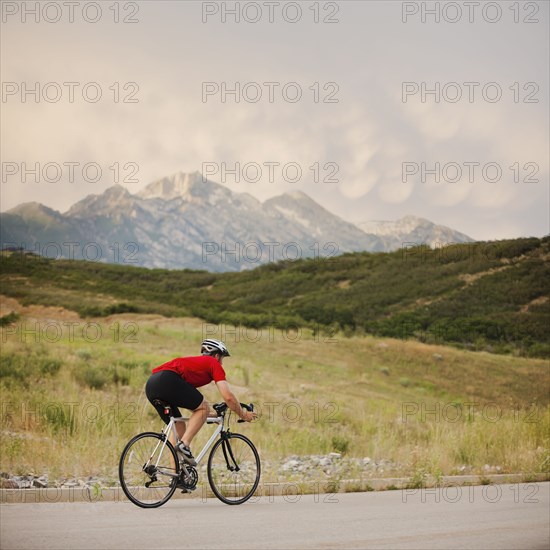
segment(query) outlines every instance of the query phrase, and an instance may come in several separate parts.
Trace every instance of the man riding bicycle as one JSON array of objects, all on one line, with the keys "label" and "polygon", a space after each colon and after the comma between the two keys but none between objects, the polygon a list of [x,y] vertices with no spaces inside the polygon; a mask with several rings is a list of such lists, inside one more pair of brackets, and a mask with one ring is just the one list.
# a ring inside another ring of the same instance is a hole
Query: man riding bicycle
[{"label": "man riding bicycle", "polygon": [[147,398],[153,405],[164,422],[169,424],[169,415],[165,414],[164,406],[159,404],[157,399],[170,404],[174,417],[182,417],[178,407],[182,407],[193,411],[187,423],[179,421],[176,425],[179,441],[175,447],[182,455],[185,462],[192,466],[196,466],[196,462],[190,449],[191,441],[205,423],[209,413],[209,405],[197,388],[214,381],[223,399],[231,410],[237,414],[242,420],[249,422],[258,417],[256,413],[243,410],[239,401],[231,390],[226,380],[226,375],[222,365],[224,357],[230,356],[228,349],[222,341],[211,339],[205,339],[201,344],[201,355],[189,357],[176,358],[153,369],[145,389]]}]

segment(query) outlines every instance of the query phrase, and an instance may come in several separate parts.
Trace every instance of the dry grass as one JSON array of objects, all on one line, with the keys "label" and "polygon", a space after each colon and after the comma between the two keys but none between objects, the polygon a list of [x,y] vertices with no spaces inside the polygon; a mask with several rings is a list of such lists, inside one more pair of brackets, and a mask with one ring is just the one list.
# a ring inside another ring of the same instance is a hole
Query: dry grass
[{"label": "dry grass", "polygon": [[[262,413],[261,420],[250,425],[233,424],[233,428],[252,437],[264,460],[277,460],[290,455],[319,454],[344,450],[348,456],[390,460],[395,466],[394,474],[417,476],[459,473],[464,468],[482,475],[485,465],[498,466],[502,472],[547,473],[549,466],[549,367],[546,361],[464,351],[412,342],[365,337],[317,336],[305,331],[299,334],[267,329],[259,331],[212,326],[195,319],[170,319],[159,316],[128,314],[93,320],[101,329],[101,338],[94,342],[82,337],[82,328],[88,321],[78,320],[72,337],[65,331],[58,342],[48,341],[42,329],[47,322],[61,325],[68,320],[56,308],[24,310],[16,304],[23,315],[16,325],[2,330],[2,362],[21,360],[21,376],[17,378],[3,370],[0,385],[2,391],[1,444],[0,470],[12,473],[50,473],[50,477],[98,475],[115,480],[118,458],[126,441],[140,431],[161,428],[160,420],[146,400],[142,388],[152,367],[173,357],[195,354],[204,335],[225,339],[233,355],[225,363],[229,380],[241,401],[254,402]],[[212,384],[202,390],[211,404],[221,398]],[[199,450],[208,435],[209,428],[205,427],[193,446]],[[48,372],[48,360],[58,360],[62,366],[55,372]],[[39,342],[27,329],[39,326]],[[126,341],[133,327],[136,342]]]}]

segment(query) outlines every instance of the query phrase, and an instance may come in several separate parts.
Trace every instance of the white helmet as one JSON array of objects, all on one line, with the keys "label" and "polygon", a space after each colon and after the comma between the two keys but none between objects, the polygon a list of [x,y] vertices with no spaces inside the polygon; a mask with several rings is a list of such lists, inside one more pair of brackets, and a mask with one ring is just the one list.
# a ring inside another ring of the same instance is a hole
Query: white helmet
[{"label": "white helmet", "polygon": [[223,356],[230,356],[228,349],[222,341],[213,339],[205,339],[201,344],[201,354],[206,355],[214,355],[219,353]]}]

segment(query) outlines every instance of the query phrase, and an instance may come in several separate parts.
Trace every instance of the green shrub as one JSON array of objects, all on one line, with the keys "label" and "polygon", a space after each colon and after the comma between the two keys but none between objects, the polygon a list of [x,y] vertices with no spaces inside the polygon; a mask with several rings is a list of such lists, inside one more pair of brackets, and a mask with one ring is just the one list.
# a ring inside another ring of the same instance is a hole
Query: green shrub
[{"label": "green shrub", "polygon": [[44,376],[44,375],[53,376],[59,371],[63,363],[61,360],[51,358],[47,356],[42,356],[35,353],[0,353],[0,378],[8,379],[13,382],[21,384],[26,387],[35,380]]},{"label": "green shrub", "polygon": [[140,311],[136,306],[130,304],[124,303],[114,304],[103,309],[102,316],[106,316],[114,314],[129,313],[135,313]]},{"label": "green shrub", "polygon": [[527,356],[531,357],[550,358],[550,343],[535,343],[528,347]]},{"label": "green shrub", "polygon": [[70,435],[74,434],[76,427],[76,420],[73,410],[66,404],[56,402],[52,402],[41,408],[46,424],[51,428],[54,433],[62,432],[63,431]]},{"label": "green shrub", "polygon": [[336,451],[341,453],[344,454],[348,451],[350,442],[347,438],[339,436],[333,436],[332,439],[332,448]]},{"label": "green shrub", "polygon": [[0,327],[8,326],[9,325],[13,323],[19,319],[19,314],[15,312],[12,312],[8,314],[1,317],[0,318]]},{"label": "green shrub", "polygon": [[325,491],[330,494],[331,493],[338,493],[338,492],[340,488],[340,480],[336,478],[332,478],[326,483],[325,487]]},{"label": "green shrub", "polygon": [[80,358],[87,362],[91,359],[92,355],[91,350],[87,349],[80,348],[75,351],[75,355]]},{"label": "green shrub", "polygon": [[39,370],[41,374],[48,375],[55,375],[60,369],[63,363],[59,360],[46,358],[39,360],[37,365]]},{"label": "green shrub", "polygon": [[125,385],[129,385],[130,381],[131,371],[124,367],[116,365],[113,369],[111,377],[113,382],[116,384]]},{"label": "green shrub", "polygon": [[76,380],[83,385],[93,389],[102,389],[109,381],[109,377],[105,370],[87,365],[80,368],[76,371]]},{"label": "green shrub", "polygon": [[422,468],[418,468],[414,473],[406,485],[406,489],[420,489],[426,487],[426,481],[428,476],[428,472]]},{"label": "green shrub", "polygon": [[0,378],[10,378],[24,382],[32,373],[30,368],[26,368],[25,362],[22,356],[11,353],[2,353],[0,356]]}]

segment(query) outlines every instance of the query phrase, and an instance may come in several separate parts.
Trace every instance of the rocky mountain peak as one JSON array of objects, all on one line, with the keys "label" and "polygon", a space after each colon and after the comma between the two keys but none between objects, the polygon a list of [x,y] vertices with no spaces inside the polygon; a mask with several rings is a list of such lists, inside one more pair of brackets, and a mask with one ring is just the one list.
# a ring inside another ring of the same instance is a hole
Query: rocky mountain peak
[{"label": "rocky mountain peak", "polygon": [[187,173],[179,172],[170,176],[162,178],[153,182],[137,193],[137,196],[143,199],[160,199],[164,201],[170,201],[176,199],[180,199],[187,202],[198,202],[216,205],[225,200],[231,200],[234,194],[227,188],[204,178],[200,172]]},{"label": "rocky mountain peak", "polygon": [[138,196],[145,199],[159,198],[165,200],[171,200],[178,197],[185,197],[193,194],[194,190],[202,183],[202,175],[198,172],[188,173],[179,172],[170,176],[164,177],[153,182],[137,193]]},{"label": "rocky mountain peak", "polygon": [[46,212],[51,213],[56,212],[40,203],[33,201],[28,202],[22,203],[9,210],[8,213],[13,214],[19,215],[32,214],[36,214],[40,212]]},{"label": "rocky mountain peak", "polygon": [[87,217],[91,215],[104,215],[113,212],[120,211],[126,205],[132,202],[133,197],[126,188],[119,184],[107,188],[102,194],[93,194],[89,195],[80,201],[74,204],[65,214],[70,217]]},{"label": "rocky mountain peak", "polygon": [[406,243],[411,243],[426,244],[430,246],[443,245],[455,243],[473,242],[473,239],[466,235],[443,225],[439,225],[423,218],[411,215],[407,215],[402,218],[395,221],[376,220],[359,223],[357,226],[367,233],[375,235],[383,239],[387,250],[394,250]]}]

